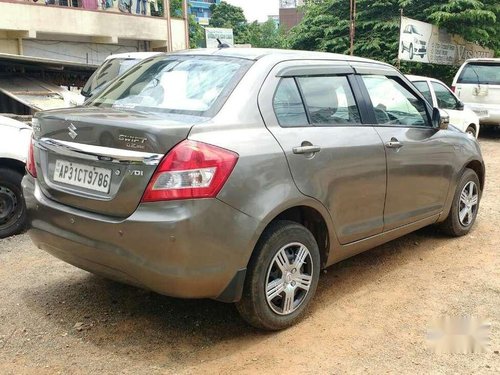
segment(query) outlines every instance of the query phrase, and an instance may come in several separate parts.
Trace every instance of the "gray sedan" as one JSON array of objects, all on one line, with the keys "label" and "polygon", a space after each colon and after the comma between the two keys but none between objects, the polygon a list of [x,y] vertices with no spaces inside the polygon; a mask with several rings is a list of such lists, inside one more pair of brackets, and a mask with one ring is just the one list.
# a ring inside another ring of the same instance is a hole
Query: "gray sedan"
[{"label": "gray sedan", "polygon": [[38,247],[71,264],[94,273],[176,297],[189,298],[208,298],[235,303],[243,318],[254,326],[271,330],[287,328],[302,317],[314,294],[322,268],[428,225],[438,224],[452,237],[467,234],[475,222],[486,175],[478,141],[450,127],[404,76],[388,64],[360,58],[313,52],[228,48],[217,50],[201,50],[157,56],[141,62],[95,96],[84,107],[38,113],[33,123],[34,135],[23,186],[27,204],[31,239]]}]

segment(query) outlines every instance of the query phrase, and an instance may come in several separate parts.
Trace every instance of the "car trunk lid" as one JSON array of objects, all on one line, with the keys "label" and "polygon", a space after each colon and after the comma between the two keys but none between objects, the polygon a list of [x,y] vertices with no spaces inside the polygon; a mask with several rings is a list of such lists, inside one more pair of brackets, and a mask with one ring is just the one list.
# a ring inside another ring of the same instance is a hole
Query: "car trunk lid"
[{"label": "car trunk lid", "polygon": [[89,107],[76,109],[53,111],[37,115],[38,122],[34,126],[37,167],[43,173],[38,173],[38,180],[43,193],[51,199],[65,205],[96,213],[117,217],[126,217],[134,212],[160,159],[174,146],[187,137],[192,126],[207,119],[203,117],[177,114],[145,113],[129,110],[104,109]]}]

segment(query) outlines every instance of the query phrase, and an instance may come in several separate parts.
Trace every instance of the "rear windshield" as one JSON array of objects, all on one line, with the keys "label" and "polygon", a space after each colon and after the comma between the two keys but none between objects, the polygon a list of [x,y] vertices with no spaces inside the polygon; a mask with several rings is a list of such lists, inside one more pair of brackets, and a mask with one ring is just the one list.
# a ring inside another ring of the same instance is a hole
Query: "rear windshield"
[{"label": "rear windshield", "polygon": [[89,95],[97,89],[122,74],[127,70],[141,61],[141,59],[129,58],[118,58],[114,59],[110,59],[104,62],[93,74],[86,83],[82,91],[83,94]]},{"label": "rear windshield", "polygon": [[207,116],[217,111],[251,64],[251,61],[237,58],[206,56],[162,56],[147,60],[138,64],[89,101],[87,105],[94,106],[133,109],[141,111],[177,113],[203,116]]},{"label": "rear windshield", "polygon": [[469,63],[465,65],[456,83],[486,84],[500,85],[500,63]]}]

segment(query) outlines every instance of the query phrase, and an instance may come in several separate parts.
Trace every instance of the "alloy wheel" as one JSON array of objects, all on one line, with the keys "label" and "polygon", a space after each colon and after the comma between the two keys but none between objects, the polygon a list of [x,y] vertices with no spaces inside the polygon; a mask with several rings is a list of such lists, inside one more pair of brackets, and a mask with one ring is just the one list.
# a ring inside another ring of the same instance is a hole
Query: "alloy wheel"
[{"label": "alloy wheel", "polygon": [[478,187],[474,181],[469,181],[464,187],[460,195],[459,206],[459,218],[460,224],[466,227],[471,224],[477,212],[477,208],[479,199]]},{"label": "alloy wheel", "polygon": [[274,312],[280,315],[288,315],[296,311],[305,299],[310,289],[314,270],[311,255],[306,246],[300,243],[294,242],[284,246],[276,253],[268,269],[266,280],[265,289],[266,299],[269,306]]}]

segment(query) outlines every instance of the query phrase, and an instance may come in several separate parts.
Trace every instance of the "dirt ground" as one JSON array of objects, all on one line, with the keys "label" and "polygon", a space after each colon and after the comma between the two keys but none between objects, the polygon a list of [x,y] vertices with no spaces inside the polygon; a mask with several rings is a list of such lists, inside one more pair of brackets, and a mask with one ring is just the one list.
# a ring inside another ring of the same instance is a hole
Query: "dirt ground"
[{"label": "dirt ground", "polygon": [[[427,228],[330,267],[321,277],[317,293],[307,318],[296,326],[279,333],[263,333],[247,326],[241,321],[232,305],[206,300],[178,300],[102,279],[64,263],[35,248],[25,234],[0,241],[0,374],[35,373],[39,374],[98,373],[150,374],[163,373],[195,374],[230,373],[326,373],[330,374],[359,373],[453,374],[500,373],[500,131],[484,131],[480,141],[487,167],[487,183],[476,225],[468,236],[457,239],[447,238],[431,228]],[[426,345],[426,332],[432,318],[443,314],[484,317],[491,324],[490,343],[485,354],[436,354]]]}]

